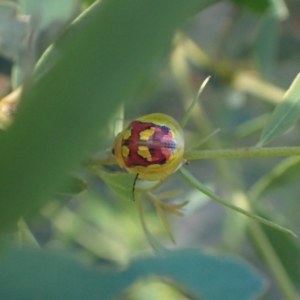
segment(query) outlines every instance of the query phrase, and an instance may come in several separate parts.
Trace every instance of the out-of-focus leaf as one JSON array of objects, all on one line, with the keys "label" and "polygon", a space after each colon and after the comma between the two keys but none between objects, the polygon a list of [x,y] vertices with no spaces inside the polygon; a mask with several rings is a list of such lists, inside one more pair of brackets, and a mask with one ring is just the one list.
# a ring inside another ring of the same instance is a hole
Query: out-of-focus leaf
[{"label": "out-of-focus leaf", "polygon": [[277,188],[280,188],[288,183],[297,180],[299,181],[300,175],[300,157],[289,157],[280,162],[277,166],[253,185],[249,191],[250,196],[253,202],[257,201],[260,196],[264,195],[273,190]]},{"label": "out-of-focus leaf", "polygon": [[134,186],[136,179],[136,174],[123,173],[115,174],[102,171],[98,170],[98,171],[94,173],[99,176],[121,199],[129,201],[133,201],[134,199]]},{"label": "out-of-focus leaf", "polygon": [[28,19],[23,16],[18,15],[18,7],[12,2],[5,1],[0,3],[0,53],[4,56],[10,59],[15,60],[21,45],[26,35],[27,31],[28,23]]},{"label": "out-of-focus leaf", "polygon": [[244,7],[249,8],[254,11],[260,13],[264,13],[270,6],[270,1],[268,0],[230,0],[233,2],[237,5]]},{"label": "out-of-focus leaf", "polygon": [[79,0],[66,0],[62,1],[56,0],[51,1],[43,0],[24,0],[20,2],[20,11],[30,18],[30,23],[28,37],[27,41],[19,52],[18,58],[13,69],[12,78],[13,87],[16,88],[22,84],[23,84],[24,80],[28,79],[35,64],[45,50],[71,22],[80,12],[80,5]]},{"label": "out-of-focus leaf", "polygon": [[182,190],[171,190],[173,191],[169,191],[163,192],[161,193],[156,195],[156,197],[158,200],[162,200],[172,198],[174,198],[178,196],[182,193]]},{"label": "out-of-focus leaf", "polygon": [[0,192],[1,196],[0,209],[0,230],[4,230],[18,220],[22,214],[28,216],[36,212],[59,187],[68,174],[77,167],[82,160],[101,138],[100,132],[106,136],[106,126],[112,114],[122,102],[132,100],[152,64],[169,44],[175,31],[188,17],[216,1],[212,0],[199,1],[161,0],[128,0],[124,6],[124,0],[103,0],[95,3],[74,22],[47,51],[36,70],[34,82],[29,89],[25,89],[25,94],[13,124],[0,141]]},{"label": "out-of-focus leaf", "polygon": [[210,79],[210,75],[209,77],[207,77],[201,85],[197,93],[192,102],[188,108],[181,121],[180,124],[180,125],[183,129],[191,116],[193,109],[198,101],[199,101],[200,96],[202,93],[205,87]]},{"label": "out-of-focus leaf", "polygon": [[[299,277],[300,279],[300,244],[298,239],[291,238],[283,233],[264,225],[262,227],[266,234],[272,247],[276,253],[278,258],[281,262],[283,266],[295,285],[299,288],[300,284]],[[279,221],[277,218],[269,212],[264,211],[263,213],[258,211],[259,215],[265,218],[275,222]]]},{"label": "out-of-focus leaf", "polygon": [[85,9],[86,8],[93,4],[96,0],[81,0],[82,7]]},{"label": "out-of-focus leaf", "polygon": [[277,19],[282,21],[288,18],[289,14],[289,12],[287,6],[285,2],[285,0],[268,0],[270,1],[271,9],[274,14],[277,18]]},{"label": "out-of-focus leaf", "polygon": [[57,253],[45,253],[41,251],[25,250],[11,250],[2,255],[0,262],[0,298],[7,300],[30,300],[35,299],[54,300],[67,299],[78,300],[87,299],[91,300],[95,299],[114,299],[125,289],[140,278],[151,275],[166,277],[177,283],[180,288],[184,288],[191,294],[206,300],[245,300],[256,299],[265,290],[265,282],[261,275],[245,262],[228,257],[205,255],[198,252],[171,252],[167,255],[149,258],[143,258],[132,262],[126,270],[120,271],[105,271],[89,269],[68,256]]},{"label": "out-of-focus leaf", "polygon": [[55,0],[50,1],[44,0],[22,0],[21,3],[21,9],[24,14],[30,15],[37,19],[34,25],[38,25],[40,31],[47,29],[50,25],[56,22],[58,23],[62,23],[70,18],[74,12],[76,12],[76,8],[79,4],[80,0],[63,0],[65,1]]},{"label": "out-of-focus leaf", "polygon": [[168,236],[173,243],[174,244],[176,244],[172,231],[168,223],[165,215],[165,211],[162,208],[157,201],[153,201],[157,214]]},{"label": "out-of-focus leaf", "polygon": [[277,105],[269,121],[266,125],[261,135],[260,140],[257,146],[262,147],[266,145],[274,139],[283,133],[287,130],[299,119],[300,115],[300,73],[294,80],[290,87],[285,94],[282,102]]},{"label": "out-of-focus leaf", "polygon": [[18,228],[17,233],[16,231],[14,235],[16,242],[17,240],[18,245],[23,246],[27,246],[37,248],[39,249],[39,244],[30,230],[27,225],[25,221],[21,218],[18,223]]},{"label": "out-of-focus leaf", "polygon": [[263,77],[267,78],[271,75],[273,65],[275,60],[278,48],[278,37],[279,33],[278,26],[278,20],[273,13],[268,13],[263,16],[261,21],[259,30],[256,39],[255,49],[259,70]]},{"label": "out-of-focus leaf", "polygon": [[258,131],[260,131],[262,130],[269,119],[270,117],[270,113],[266,113],[243,123],[236,127],[234,131],[234,136],[238,138],[243,138]]},{"label": "out-of-focus leaf", "polygon": [[61,195],[75,195],[80,193],[86,190],[87,189],[87,185],[86,181],[81,178],[74,176],[69,176],[60,189],[57,193]]},{"label": "out-of-focus leaf", "polygon": [[143,200],[141,194],[138,194],[137,202],[138,202],[139,213],[142,226],[147,239],[149,243],[152,247],[154,251],[158,254],[166,254],[169,250],[166,248],[152,235],[147,226],[144,215],[142,205]]}]

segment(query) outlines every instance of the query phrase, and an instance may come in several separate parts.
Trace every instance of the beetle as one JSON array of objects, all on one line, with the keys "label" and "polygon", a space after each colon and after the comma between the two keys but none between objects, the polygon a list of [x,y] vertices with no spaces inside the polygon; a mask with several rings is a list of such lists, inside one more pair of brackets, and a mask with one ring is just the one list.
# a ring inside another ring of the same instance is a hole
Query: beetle
[{"label": "beetle", "polygon": [[165,114],[159,113],[153,113],[138,118],[130,122],[126,128],[116,136],[113,146],[112,152],[114,155],[119,166],[126,169],[129,173],[133,173],[137,174],[136,179],[140,179],[150,181],[162,180],[174,173],[184,162],[183,156],[184,150],[184,142],[183,131],[181,127],[175,119]]}]

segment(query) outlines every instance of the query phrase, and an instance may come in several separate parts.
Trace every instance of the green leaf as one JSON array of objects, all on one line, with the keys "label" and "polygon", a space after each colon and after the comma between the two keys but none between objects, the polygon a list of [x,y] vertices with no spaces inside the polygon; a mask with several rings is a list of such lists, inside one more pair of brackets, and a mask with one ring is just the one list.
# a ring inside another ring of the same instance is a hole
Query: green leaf
[{"label": "green leaf", "polygon": [[20,49],[22,42],[25,38],[27,33],[28,21],[25,17],[18,16],[18,7],[12,2],[5,1],[0,3],[0,53],[4,56],[10,59],[15,60]]},{"label": "green leaf", "polygon": [[285,233],[295,238],[297,238],[297,236],[292,231],[277,224],[260,217],[257,215],[249,211],[247,211],[241,208],[231,204],[225,200],[216,195],[206,187],[202,184],[190,173],[185,169],[182,166],[179,170],[180,175],[191,185],[212,199],[227,207],[244,215],[261,223],[276,229]]},{"label": "green leaf", "polygon": [[169,44],[174,33],[188,17],[216,1],[212,0],[201,1],[197,0],[184,1],[180,0],[143,0],[128,0],[124,6],[124,0],[104,0],[96,2],[73,23],[47,51],[36,68],[35,77],[30,88],[26,89],[14,123],[0,140],[0,189],[1,193],[0,212],[0,230],[5,230],[16,222],[21,215],[32,216],[51,196],[56,191],[71,171],[75,169],[89,152],[102,140],[99,134],[106,135],[106,126],[112,114],[119,106],[121,101],[129,101],[133,99],[152,64]]},{"label": "green leaf", "polygon": [[271,114],[269,113],[267,113],[251,119],[250,120],[245,122],[240,125],[237,126],[234,131],[234,136],[236,136],[238,138],[243,138],[256,132],[262,130],[269,119]]},{"label": "green leaf", "polygon": [[34,30],[42,31],[45,30],[55,23],[59,23],[61,24],[68,20],[72,14],[77,11],[76,7],[78,7],[78,0],[66,0],[62,1],[58,0],[47,1],[35,0],[24,0],[20,2],[22,12],[27,15],[33,15],[36,19],[35,26],[38,26],[38,28],[34,28]]},{"label": "green leaf", "polygon": [[197,93],[189,107],[186,112],[183,118],[180,123],[181,127],[184,128],[186,124],[192,113],[192,111],[198,100],[206,85],[210,79],[210,75],[209,77],[207,77],[201,85]]},{"label": "green leaf", "polygon": [[176,244],[172,231],[167,221],[165,214],[165,212],[159,204],[154,199],[153,203],[155,207],[157,214],[168,236],[173,243],[174,244]]},{"label": "green leaf", "polygon": [[[277,255],[287,273],[292,280],[295,285],[299,288],[300,284],[299,277],[300,279],[300,244],[298,239],[294,239],[279,231],[273,229],[267,226],[263,225],[263,229],[268,238],[269,241]],[[259,209],[258,213],[263,217],[275,222],[278,221],[276,217],[269,212],[263,211],[262,213]],[[282,218],[280,220],[282,223]]]},{"label": "green leaf", "polygon": [[82,6],[86,8],[93,4],[96,0],[81,0]]},{"label": "green leaf", "polygon": [[233,2],[237,5],[250,9],[258,13],[263,13],[267,10],[270,5],[270,4],[269,0],[230,0]]},{"label": "green leaf", "polygon": [[298,181],[300,177],[300,157],[290,157],[283,160],[277,165],[267,174],[259,180],[249,189],[249,193],[251,198],[254,203],[262,196],[275,189],[281,188],[289,182]]},{"label": "green leaf", "polygon": [[277,54],[278,46],[279,29],[278,28],[278,19],[273,13],[269,12],[263,16],[261,21],[259,30],[256,39],[255,48],[256,56],[260,72],[264,78],[268,78],[272,74],[272,70],[275,60]]},{"label": "green leaf", "polygon": [[269,121],[265,127],[261,135],[259,143],[257,145],[258,147],[262,147],[266,145],[290,128],[300,117],[300,74],[298,74],[290,87],[285,94],[282,102],[277,105]]},{"label": "green leaf", "polygon": [[133,201],[134,199],[134,187],[136,179],[137,174],[133,174],[125,173],[115,174],[98,170],[93,172],[100,177],[121,199],[129,201]]},{"label": "green leaf", "polygon": [[38,248],[40,247],[39,244],[30,230],[27,225],[25,221],[21,218],[18,223],[18,228],[14,235],[15,240],[17,241],[18,245],[22,246],[26,246]]},{"label": "green leaf", "polygon": [[289,17],[289,12],[287,6],[285,2],[285,0],[268,0],[270,1],[271,9],[273,13],[278,19],[279,20],[283,21]]},{"label": "green leaf", "polygon": [[12,73],[12,83],[14,88],[16,88],[23,84],[24,79],[28,79],[34,66],[34,65],[43,53],[46,48],[54,41],[80,12],[79,0],[66,0],[62,1],[58,0],[47,1],[43,0],[24,0],[19,1],[20,11],[30,20],[30,24],[26,38],[26,42],[23,43],[22,47],[18,53],[18,57],[14,66]]},{"label": "green leaf", "polygon": [[81,178],[80,178],[76,176],[69,176],[66,181],[57,193],[57,194],[62,195],[76,195],[81,193],[87,189],[87,182]]},{"label": "green leaf", "polygon": [[144,216],[142,204],[143,202],[142,195],[140,194],[138,194],[138,198],[137,198],[139,213],[140,218],[143,229],[146,236],[147,240],[152,247],[154,251],[158,254],[167,254],[165,253],[170,251],[166,248],[152,235],[147,226]]},{"label": "green leaf", "polygon": [[176,252],[171,252],[167,255],[157,257],[143,258],[132,262],[126,270],[108,271],[89,269],[72,258],[60,253],[56,253],[28,250],[10,250],[0,259],[0,298],[7,300],[25,300],[29,299],[58,300],[73,299],[71,300],[94,299],[114,299],[134,282],[142,277],[154,275],[170,279],[178,283],[180,288],[186,289],[191,294],[206,300],[246,300],[255,299],[265,290],[265,282],[261,275],[245,262],[229,257],[206,255],[194,251]]}]

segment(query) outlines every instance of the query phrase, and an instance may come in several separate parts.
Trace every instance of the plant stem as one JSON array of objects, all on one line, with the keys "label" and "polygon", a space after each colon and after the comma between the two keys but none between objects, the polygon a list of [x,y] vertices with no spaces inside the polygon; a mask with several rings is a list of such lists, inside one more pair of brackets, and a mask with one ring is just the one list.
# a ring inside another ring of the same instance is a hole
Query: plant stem
[{"label": "plant stem", "polygon": [[[267,148],[251,147],[245,148],[230,149],[210,150],[197,150],[189,151],[184,154],[184,159],[189,160],[214,159],[231,158],[263,157],[290,156],[295,156],[300,155],[300,147],[271,147]],[[115,156],[111,156],[103,158],[90,158],[85,164],[86,166],[99,167],[105,165],[112,165],[116,164]]]},{"label": "plant stem", "polygon": [[295,238],[297,238],[296,234],[294,233],[290,230],[270,221],[259,216],[251,212],[251,208],[247,200],[245,204],[243,205],[248,207],[247,210],[243,209],[240,207],[226,201],[216,195],[199,182],[186,170],[182,167],[179,171],[179,173],[187,182],[206,195],[212,199],[218,202],[224,206],[229,208],[257,221],[261,223],[266,225],[283,232]]},{"label": "plant stem", "polygon": [[210,150],[196,150],[185,153],[184,158],[188,160],[212,159],[231,158],[236,158],[259,157],[264,157],[287,156],[293,156],[300,155],[300,147],[274,147],[266,148],[251,147],[247,148],[230,149]]}]

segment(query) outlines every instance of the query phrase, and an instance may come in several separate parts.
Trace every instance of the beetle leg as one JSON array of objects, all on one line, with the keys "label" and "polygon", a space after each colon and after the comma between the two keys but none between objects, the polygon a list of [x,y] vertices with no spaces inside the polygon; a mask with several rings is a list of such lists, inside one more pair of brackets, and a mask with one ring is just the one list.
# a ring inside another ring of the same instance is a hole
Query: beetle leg
[{"label": "beetle leg", "polygon": [[135,187],[137,179],[138,179],[139,173],[137,173],[137,174],[134,181],[132,189],[133,196],[134,202],[135,200]]}]

